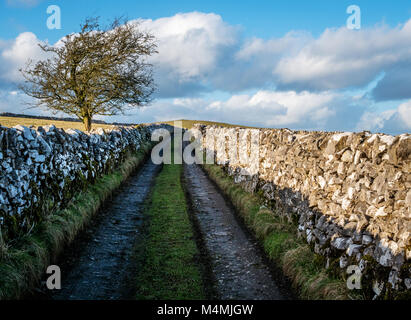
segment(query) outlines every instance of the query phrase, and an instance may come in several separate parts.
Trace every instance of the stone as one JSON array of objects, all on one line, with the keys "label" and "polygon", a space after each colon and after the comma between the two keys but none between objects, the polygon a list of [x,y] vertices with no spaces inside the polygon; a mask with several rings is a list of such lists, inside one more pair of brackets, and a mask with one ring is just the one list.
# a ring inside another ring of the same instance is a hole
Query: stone
[{"label": "stone", "polygon": [[0,194],[0,204],[4,204],[2,205],[7,204],[9,203],[6,203],[6,201],[5,194],[4,196],[1,192]]},{"label": "stone", "polygon": [[399,276],[398,271],[394,270],[392,270],[389,275],[388,281],[391,285],[394,290],[398,289],[398,283],[400,279]]},{"label": "stone", "polygon": [[405,200],[406,205],[409,207],[411,207],[411,188],[407,193]]},{"label": "stone", "polygon": [[326,184],[326,180],[321,176],[318,177],[318,182],[321,188],[324,189],[324,188]]},{"label": "stone", "polygon": [[342,270],[344,268],[347,267],[348,263],[348,260],[346,256],[341,256],[339,261],[339,265]]},{"label": "stone", "polygon": [[393,256],[390,251],[391,250],[385,250],[385,254],[381,256],[380,257],[379,262],[382,266],[387,267],[389,267],[393,265],[394,259],[393,261]]},{"label": "stone", "polygon": [[353,162],[353,154],[351,150],[346,150],[343,154],[341,158],[341,161],[346,162]]},{"label": "stone", "polygon": [[411,278],[406,278],[405,280],[404,278],[404,283],[407,289],[407,290],[411,290]]},{"label": "stone", "polygon": [[[26,232],[27,220],[26,214],[32,214],[33,210],[42,205],[41,201],[45,201],[43,194],[53,194],[55,198],[53,203],[57,206],[70,200],[66,198],[71,194],[65,192],[68,183],[71,188],[85,182],[77,177],[82,176],[86,179],[99,176],[107,171],[106,163],[110,163],[112,169],[119,165],[125,151],[137,151],[143,143],[150,140],[150,134],[157,128],[171,130],[169,125],[158,125],[143,126],[139,128],[127,129],[120,127],[106,132],[100,131],[93,137],[77,131],[75,137],[54,126],[39,127],[37,131],[20,125],[13,128],[0,127],[0,203],[1,217],[0,226],[3,238],[8,241],[7,225],[14,225],[21,229],[22,233]],[[31,223],[37,223],[39,218],[36,214],[29,217]]]},{"label": "stone", "polygon": [[37,154],[36,156],[35,154],[34,161],[34,162],[38,163],[42,163],[45,162],[45,155],[41,155]]},{"label": "stone", "polygon": [[363,245],[367,245],[371,244],[373,240],[371,236],[367,235],[363,235],[362,239],[362,243]]},{"label": "stone", "polygon": [[32,130],[29,128],[24,126],[18,125],[14,127],[14,128],[22,132],[23,134],[25,139],[29,141],[33,141],[34,139],[33,135],[32,134]]},{"label": "stone", "polygon": [[384,207],[381,207],[377,210],[376,211],[374,215],[376,217],[383,217],[387,216],[387,212],[385,212]]},{"label": "stone", "polygon": [[341,238],[336,238],[331,244],[332,246],[339,250],[346,250],[349,244],[349,238],[345,238],[339,237]]},{"label": "stone", "polygon": [[350,244],[346,251],[348,256],[350,256],[350,257],[355,254],[359,252],[362,247],[362,245],[354,244]]},{"label": "stone", "polygon": [[[272,204],[278,215],[287,217],[287,219],[298,221],[298,231],[314,244],[313,248],[321,255],[326,256],[331,253],[333,259],[344,257],[340,262],[344,265],[346,259],[360,261],[364,255],[373,257],[378,264],[385,267],[387,271],[400,270],[402,265],[411,258],[411,251],[408,247],[410,236],[406,231],[411,229],[406,223],[411,217],[411,134],[395,136],[365,132],[357,133],[344,132],[340,133],[297,131],[281,129],[265,129],[260,131],[261,137],[259,151],[262,157],[259,162],[256,191],[264,185],[263,195],[268,203]],[[223,165],[243,187],[249,182],[235,170],[236,165],[228,160]],[[233,135],[236,130],[220,128],[213,126],[198,126],[204,132],[211,128],[221,135],[228,133]],[[383,246],[375,247],[379,239],[388,239]],[[222,141],[218,147],[223,151],[226,147]],[[388,280],[388,272],[384,281]]]},{"label": "stone", "polygon": [[374,299],[380,296],[384,288],[384,283],[380,281],[376,280],[374,280],[373,283],[373,290],[375,294],[375,295]]}]

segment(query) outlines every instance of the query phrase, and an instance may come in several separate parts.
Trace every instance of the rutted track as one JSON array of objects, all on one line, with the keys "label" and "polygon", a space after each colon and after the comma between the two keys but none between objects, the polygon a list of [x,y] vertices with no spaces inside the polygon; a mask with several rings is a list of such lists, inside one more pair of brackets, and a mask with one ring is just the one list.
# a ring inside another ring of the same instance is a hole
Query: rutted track
[{"label": "rutted track", "polygon": [[184,172],[187,190],[192,202],[194,218],[197,220],[204,244],[211,260],[210,264],[216,281],[215,288],[220,299],[237,300],[283,300],[291,298],[288,291],[280,287],[276,283],[269,267],[266,263],[261,250],[252,238],[241,226],[237,220],[233,209],[198,165],[184,165]]},{"label": "rutted track", "polygon": [[[121,300],[134,298],[136,266],[132,255],[134,244],[144,236],[142,225],[146,216],[144,212],[146,198],[150,193],[154,180],[161,167],[149,160],[116,191],[111,200],[106,202],[91,224],[65,252],[59,259],[62,275],[62,289],[57,291],[46,290],[43,282],[41,292],[33,299],[78,300]],[[184,178],[188,196],[193,208],[194,219],[201,237],[201,243],[209,261],[202,261],[207,264],[210,280],[215,280],[214,288],[209,288],[213,293],[213,298],[228,300],[238,299],[263,300],[282,300],[291,298],[288,289],[277,284],[268,264],[255,241],[236,219],[234,210],[198,165],[184,165]]]},{"label": "rutted track", "polygon": [[60,300],[108,300],[129,299],[133,298],[133,282],[134,278],[132,253],[134,244],[139,235],[144,215],[144,202],[151,189],[153,180],[161,167],[148,160],[137,173],[132,175],[103,207],[87,231],[82,234],[61,258],[62,290],[45,292],[48,298]]}]

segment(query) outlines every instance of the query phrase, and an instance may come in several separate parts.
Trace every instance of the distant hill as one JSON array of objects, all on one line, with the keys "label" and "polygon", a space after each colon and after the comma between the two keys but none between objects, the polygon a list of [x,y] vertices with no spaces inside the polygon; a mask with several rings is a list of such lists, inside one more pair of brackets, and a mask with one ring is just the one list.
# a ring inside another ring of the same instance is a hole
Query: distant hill
[{"label": "distant hill", "polygon": [[[79,119],[66,117],[65,118],[41,116],[9,113],[0,113],[0,125],[8,127],[12,127],[16,125],[21,125],[29,127],[32,126],[36,127],[41,126],[50,125],[52,124],[60,128],[66,129],[70,128],[82,130],[84,129],[83,123]],[[183,119],[178,121],[182,121],[182,127],[186,129],[192,128],[195,123],[200,123],[206,125],[215,125],[227,127],[237,127],[252,128],[254,127],[219,122],[200,120],[189,120]],[[127,123],[118,123],[116,122],[110,123],[100,120],[93,120],[94,128],[102,127],[103,128],[111,128],[119,125],[130,126],[135,125],[138,123],[133,124]],[[175,121],[166,121],[164,122],[154,122],[157,123],[164,123],[173,125]]]},{"label": "distant hill", "polygon": [[155,122],[158,123],[164,123],[172,125],[174,124],[174,121],[182,121],[182,127],[186,129],[189,129],[193,127],[195,125],[193,124],[200,123],[206,125],[214,125],[226,127],[237,127],[252,128],[256,128],[247,126],[232,124],[222,122],[218,122],[201,120],[190,120],[180,119],[182,120],[177,120],[161,122]]}]

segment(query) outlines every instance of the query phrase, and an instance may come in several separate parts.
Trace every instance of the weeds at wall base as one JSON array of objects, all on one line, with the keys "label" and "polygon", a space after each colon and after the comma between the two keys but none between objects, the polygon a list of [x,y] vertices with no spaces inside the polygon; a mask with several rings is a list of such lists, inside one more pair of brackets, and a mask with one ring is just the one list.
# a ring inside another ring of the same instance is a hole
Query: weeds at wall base
[{"label": "weeds at wall base", "polygon": [[226,174],[223,169],[216,165],[202,165],[208,175],[217,185],[222,191],[228,199],[230,199],[247,226],[256,236],[270,260],[276,265],[281,268],[284,275],[290,280],[293,287],[301,299],[337,300],[358,299],[362,298],[358,294],[347,289],[346,284],[343,279],[330,275],[315,253],[311,249],[308,244],[298,237],[295,225],[273,214],[271,210],[261,205],[263,202],[256,194],[252,194],[245,191],[238,185],[234,184],[233,179]]},{"label": "weeds at wall base", "polygon": [[[373,287],[374,279],[384,279],[388,277],[389,269],[378,265],[374,258],[368,257],[367,268],[362,271],[361,290],[348,290],[347,285],[348,275],[339,266],[340,262],[339,258],[329,261],[327,269],[326,258],[314,252],[314,244],[307,244],[303,237],[297,233],[297,221],[289,221],[286,217],[273,213],[275,205],[266,207],[267,203],[259,191],[253,194],[247,192],[239,185],[234,183],[233,179],[219,166],[205,164],[204,168],[210,177],[233,203],[248,226],[258,238],[266,253],[273,262],[281,268],[283,272],[292,282],[294,288],[303,299],[338,299],[369,300],[376,296]],[[410,290],[403,291],[393,290],[390,283],[386,281],[378,300],[410,300]],[[409,269],[409,264],[405,263],[399,272],[405,274]],[[348,265],[357,265],[357,262],[349,260]]]}]

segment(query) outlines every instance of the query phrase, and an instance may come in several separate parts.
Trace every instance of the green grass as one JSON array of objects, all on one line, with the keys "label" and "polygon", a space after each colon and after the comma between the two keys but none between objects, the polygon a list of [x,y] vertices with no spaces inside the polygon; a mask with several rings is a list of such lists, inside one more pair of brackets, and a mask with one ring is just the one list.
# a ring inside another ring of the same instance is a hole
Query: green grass
[{"label": "green grass", "polygon": [[54,261],[63,248],[75,238],[79,231],[83,229],[98,210],[100,206],[120,185],[143,160],[150,147],[147,145],[136,153],[128,156],[118,169],[112,173],[101,177],[92,185],[88,186],[86,190],[78,194],[65,209],[50,215],[47,219],[36,226],[32,233],[23,237],[16,243],[9,247],[3,248],[0,260],[0,300],[9,299],[19,299],[38,283],[50,262]]},{"label": "green grass", "polygon": [[359,297],[351,296],[352,292],[349,292],[343,279],[335,277],[324,268],[324,264],[320,257],[313,252],[306,242],[298,238],[296,231],[297,226],[276,215],[270,210],[261,205],[263,200],[257,195],[246,192],[238,185],[234,184],[233,179],[225,174],[223,170],[217,165],[203,165],[204,168],[210,177],[220,188],[231,201],[247,225],[255,234],[267,255],[276,265],[282,269],[283,274],[290,279],[293,287],[301,299],[309,299],[342,300]]},{"label": "green grass", "polygon": [[205,294],[202,277],[202,269],[200,263],[200,254],[197,247],[190,220],[183,187],[181,181],[182,165],[170,164],[165,164],[162,170],[156,179],[147,212],[149,220],[148,227],[148,234],[144,244],[144,253],[143,266],[138,273],[136,281],[138,289],[136,299],[165,299],[178,300],[205,299]]}]

